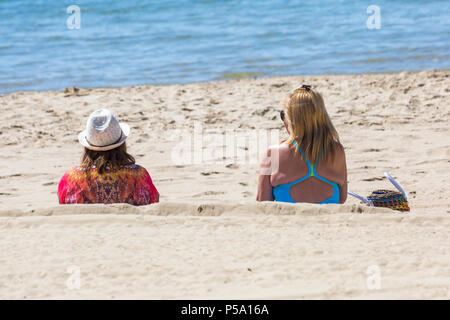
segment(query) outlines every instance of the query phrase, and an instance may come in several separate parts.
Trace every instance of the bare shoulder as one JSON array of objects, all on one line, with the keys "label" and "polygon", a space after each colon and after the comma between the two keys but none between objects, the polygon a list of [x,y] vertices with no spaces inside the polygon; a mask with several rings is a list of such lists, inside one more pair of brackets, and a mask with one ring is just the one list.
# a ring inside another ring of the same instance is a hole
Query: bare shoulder
[{"label": "bare shoulder", "polygon": [[341,172],[342,176],[346,175],[346,162],[345,149],[342,144],[338,143],[337,148],[335,150],[334,163],[333,167],[339,172]]},{"label": "bare shoulder", "polygon": [[281,144],[271,146],[269,147],[271,154],[273,154],[275,153],[282,158],[285,158],[289,156],[291,152],[291,149],[288,143],[284,141],[280,143]]},{"label": "bare shoulder", "polygon": [[336,154],[335,154],[337,158],[342,159],[346,160],[345,159],[345,150],[344,146],[340,143],[338,143],[336,149]]},{"label": "bare shoulder", "polygon": [[269,146],[266,151],[262,156],[259,173],[262,175],[270,175],[278,171],[280,165],[285,159],[289,158],[290,151],[288,143],[283,143],[278,144]]},{"label": "bare shoulder", "polygon": [[289,146],[286,142],[282,142],[282,143],[275,145],[270,145],[267,149],[263,157],[270,158],[277,155],[277,156],[283,154],[288,154],[290,151]]},{"label": "bare shoulder", "polygon": [[334,171],[340,172],[346,168],[346,162],[345,149],[341,143],[337,143],[335,150],[334,148],[334,153],[332,157],[329,157],[327,162],[323,164],[324,166],[329,168],[333,168]]}]

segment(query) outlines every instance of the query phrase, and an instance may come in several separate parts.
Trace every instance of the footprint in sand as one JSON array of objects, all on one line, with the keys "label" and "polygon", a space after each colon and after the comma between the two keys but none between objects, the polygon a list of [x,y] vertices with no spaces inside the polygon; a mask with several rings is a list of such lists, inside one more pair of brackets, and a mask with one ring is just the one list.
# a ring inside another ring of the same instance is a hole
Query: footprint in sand
[{"label": "footprint in sand", "polygon": [[372,178],[362,179],[362,181],[371,181],[369,182],[376,181],[381,181],[385,179],[381,177],[374,177]]},{"label": "footprint in sand", "polygon": [[271,85],[271,87],[280,88],[285,86],[289,83],[284,82],[282,83],[276,83]]},{"label": "footprint in sand", "polygon": [[2,179],[14,177],[19,177],[23,175],[21,174],[11,174],[13,175],[0,176],[0,179]]},{"label": "footprint in sand", "polygon": [[72,87],[70,88],[65,88],[63,92],[65,93],[64,97],[79,96],[84,96],[89,95],[86,93],[82,94],[80,93],[80,89],[76,87]]},{"label": "footprint in sand", "polygon": [[220,101],[217,100],[213,98],[210,98],[209,104],[208,104],[209,106],[214,105],[220,104]]},{"label": "footprint in sand", "polygon": [[264,116],[269,112],[274,111],[272,107],[266,107],[260,110],[257,110],[251,113],[253,114],[251,115]]},{"label": "footprint in sand", "polygon": [[198,197],[212,195],[221,195],[226,193],[227,192],[215,191],[205,191],[207,192],[203,192],[193,195],[193,197]]},{"label": "footprint in sand", "polygon": [[214,171],[211,171],[207,172],[201,172],[202,175],[207,176],[215,174],[220,174],[221,172]]}]

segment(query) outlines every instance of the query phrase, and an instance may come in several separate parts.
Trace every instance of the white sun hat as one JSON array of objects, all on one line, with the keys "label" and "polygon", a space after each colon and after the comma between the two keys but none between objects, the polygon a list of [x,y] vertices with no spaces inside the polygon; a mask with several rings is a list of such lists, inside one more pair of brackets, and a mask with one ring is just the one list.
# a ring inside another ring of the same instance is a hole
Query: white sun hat
[{"label": "white sun hat", "polygon": [[79,134],[78,137],[79,143],[90,150],[99,151],[106,151],[116,148],[125,142],[130,132],[130,128],[128,124],[124,123],[119,123],[118,121],[110,111],[106,109],[98,109],[91,114],[87,120],[86,129]]}]

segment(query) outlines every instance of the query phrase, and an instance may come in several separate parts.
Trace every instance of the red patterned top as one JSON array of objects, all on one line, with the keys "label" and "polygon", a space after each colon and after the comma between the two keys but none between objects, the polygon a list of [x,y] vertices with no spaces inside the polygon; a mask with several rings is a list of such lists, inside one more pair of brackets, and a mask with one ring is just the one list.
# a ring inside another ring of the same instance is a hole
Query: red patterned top
[{"label": "red patterned top", "polygon": [[127,165],[118,170],[107,170],[101,174],[98,173],[96,168],[94,167],[89,170],[85,170],[79,167],[74,167],[65,173],[59,184],[58,191],[59,204],[78,204],[101,203],[107,204],[114,203],[128,203],[132,205],[145,205],[157,202],[159,201],[159,193],[153,184],[150,176],[146,169],[137,165]]}]

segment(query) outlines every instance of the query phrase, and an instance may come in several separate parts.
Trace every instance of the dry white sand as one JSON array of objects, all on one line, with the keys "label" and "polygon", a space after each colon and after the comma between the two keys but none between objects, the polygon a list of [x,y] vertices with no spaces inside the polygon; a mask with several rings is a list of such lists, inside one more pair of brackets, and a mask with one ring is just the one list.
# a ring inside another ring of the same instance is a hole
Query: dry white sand
[{"label": "dry white sand", "polygon": [[[450,70],[380,74],[286,77],[184,85],[86,89],[64,92],[21,92],[0,96],[0,298],[359,298],[450,298],[450,205],[449,177],[450,161],[449,121]],[[311,84],[324,95],[326,105],[346,149],[350,190],[366,195],[376,188],[393,188],[382,176],[387,170],[406,188],[412,209],[409,214],[395,214],[390,210],[363,207],[350,197],[345,205],[330,205],[255,203],[258,164],[238,162],[226,157],[222,163],[176,165],[171,158],[172,149],[185,137],[175,129],[192,130],[196,120],[206,129],[220,133],[228,130],[282,129],[278,114],[281,99],[292,89],[303,83]],[[147,168],[161,194],[161,204],[137,208],[126,205],[58,206],[56,192],[58,182],[65,170],[78,163],[81,151],[75,140],[88,115],[97,108],[108,108],[133,127],[128,145],[137,162]],[[67,273],[69,267],[80,268],[80,289],[70,287],[76,273]]]}]

